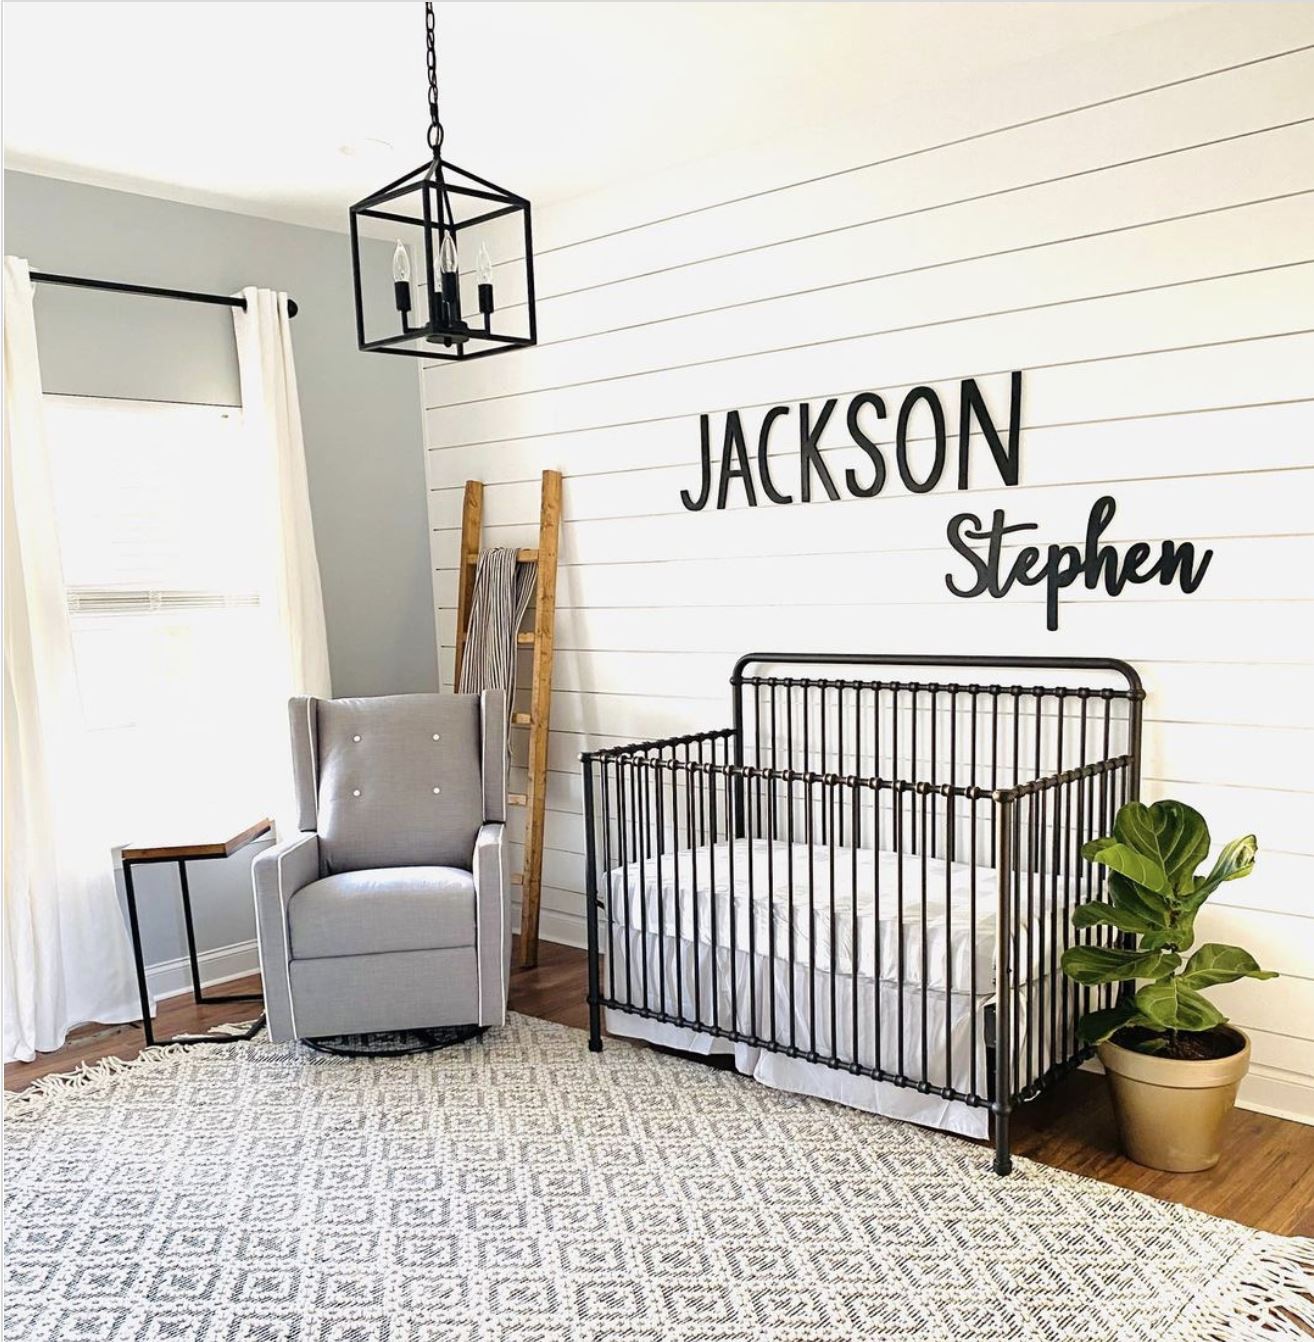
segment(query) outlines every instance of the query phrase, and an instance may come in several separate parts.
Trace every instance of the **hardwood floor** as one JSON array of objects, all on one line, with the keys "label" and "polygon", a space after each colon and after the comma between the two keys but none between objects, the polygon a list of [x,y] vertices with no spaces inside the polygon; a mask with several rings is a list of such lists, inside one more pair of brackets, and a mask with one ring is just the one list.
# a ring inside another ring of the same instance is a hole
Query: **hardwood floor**
[{"label": "hardwood floor", "polygon": [[[1214,1171],[1177,1176],[1145,1169],[1119,1155],[1113,1117],[1102,1078],[1078,1072],[1037,1103],[1023,1107],[1014,1118],[1014,1151],[1041,1162],[1183,1204],[1283,1235],[1314,1235],[1314,1127],[1237,1109],[1231,1118],[1225,1157]],[[585,952],[543,942],[538,967],[513,973],[510,999],[513,1010],[585,1029]],[[91,1027],[78,1031],[63,1049],[33,1062],[5,1066],[5,1088],[21,1089],[43,1075],[65,1071],[107,1056],[134,1057],[141,1050],[141,1030],[135,1026]],[[173,998],[162,1005],[155,1025],[160,1035],[205,1029],[221,1022],[251,1018],[251,1009],[239,1004],[197,1005],[188,998]],[[257,991],[258,976],[225,986],[224,991]]]}]

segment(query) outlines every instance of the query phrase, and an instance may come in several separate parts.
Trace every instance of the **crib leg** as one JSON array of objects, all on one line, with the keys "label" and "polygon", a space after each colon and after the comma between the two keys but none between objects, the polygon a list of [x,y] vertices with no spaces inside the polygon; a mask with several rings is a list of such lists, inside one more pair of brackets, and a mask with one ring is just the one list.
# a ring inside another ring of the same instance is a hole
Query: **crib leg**
[{"label": "crib leg", "polygon": [[594,816],[594,771],[586,755],[583,770],[583,792],[585,831],[587,838],[586,873],[587,997],[589,1008],[589,1050],[596,1053],[602,1051],[600,996],[600,952],[598,922],[603,906],[598,898],[595,859],[596,830]]},{"label": "crib leg", "polygon": [[996,1175],[1008,1175],[1012,1169],[1012,1161],[1010,1145],[1010,1114],[1007,1110],[997,1112],[994,1116],[995,1154],[993,1165]]}]

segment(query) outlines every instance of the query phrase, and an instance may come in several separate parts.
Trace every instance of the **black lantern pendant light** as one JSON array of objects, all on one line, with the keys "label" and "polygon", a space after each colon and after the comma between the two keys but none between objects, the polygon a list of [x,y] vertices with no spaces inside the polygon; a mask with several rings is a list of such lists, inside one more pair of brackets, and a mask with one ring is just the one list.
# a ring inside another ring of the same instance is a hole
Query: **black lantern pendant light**
[{"label": "black lantern pendant light", "polygon": [[[354,204],[349,212],[358,345],[361,350],[436,359],[469,360],[537,343],[530,201],[442,159],[444,131],[439,117],[433,3],[425,3],[430,122],[428,137],[432,160]],[[391,287],[385,285],[383,267],[386,249],[366,242],[363,256],[359,225],[361,218],[386,221],[397,238],[391,257]],[[494,283],[494,253],[500,258]]]}]

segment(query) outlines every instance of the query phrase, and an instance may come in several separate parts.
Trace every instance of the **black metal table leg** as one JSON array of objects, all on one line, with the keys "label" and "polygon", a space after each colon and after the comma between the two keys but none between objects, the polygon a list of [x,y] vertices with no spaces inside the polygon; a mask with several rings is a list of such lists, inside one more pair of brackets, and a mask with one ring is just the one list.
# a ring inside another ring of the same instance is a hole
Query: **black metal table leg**
[{"label": "black metal table leg", "polygon": [[198,1003],[202,1002],[199,965],[195,936],[186,861],[180,858],[177,864],[178,868],[179,886],[182,901],[194,1000]]},{"label": "black metal table leg", "polygon": [[[244,1031],[237,1033],[208,1032],[195,1034],[180,1034],[164,1039],[156,1038],[150,1011],[150,1002],[133,875],[134,861],[125,858],[122,863],[135,967],[141,1006],[144,1042],[146,1046],[177,1044],[185,1045],[206,1043],[225,1044],[250,1040],[264,1028],[267,1019],[264,1012]],[[183,908],[193,995],[196,1004],[206,1004],[263,1001],[263,994],[234,994],[206,996],[202,993],[199,964],[185,860],[178,859],[179,882]]]},{"label": "black metal table leg", "polygon": [[196,945],[186,859],[178,859],[180,891],[183,905],[194,1000],[200,1004],[230,1003],[248,1001],[263,1001],[263,994],[222,994],[206,996],[202,990],[198,956]]},{"label": "black metal table leg", "polygon": [[154,1035],[150,1011],[150,1004],[132,871],[132,862],[125,860],[123,864],[124,881],[135,967],[142,1013],[142,1024],[145,1044],[150,1047],[156,1043]]}]

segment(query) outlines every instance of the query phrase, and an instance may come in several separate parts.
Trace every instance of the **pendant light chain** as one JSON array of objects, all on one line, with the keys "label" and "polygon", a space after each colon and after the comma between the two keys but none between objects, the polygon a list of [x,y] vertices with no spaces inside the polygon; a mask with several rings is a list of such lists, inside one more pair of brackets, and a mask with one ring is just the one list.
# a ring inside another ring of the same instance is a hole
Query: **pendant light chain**
[{"label": "pendant light chain", "polygon": [[435,18],[432,0],[426,0],[425,8],[426,50],[429,98],[430,124],[428,135],[428,142],[436,160],[440,157],[444,134],[439,115],[436,63],[435,34]]},{"label": "pendant light chain", "polygon": [[441,150],[444,138],[444,131],[439,112],[436,66],[435,18],[432,0],[425,0],[426,54],[430,123],[428,134],[428,142],[433,155],[438,187],[437,195],[438,199],[439,225],[452,229],[454,234],[455,222],[451,202],[442,180],[441,166],[442,162]]}]

